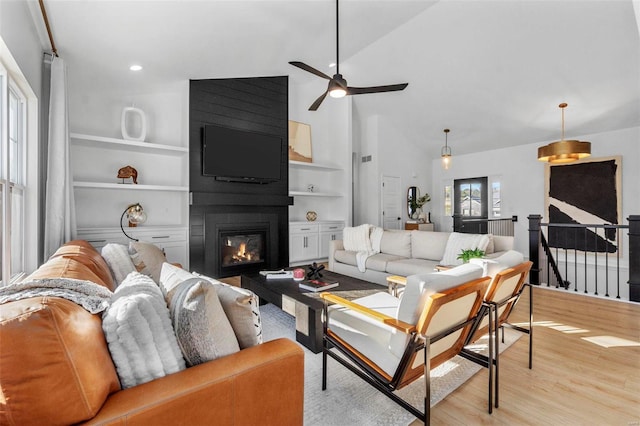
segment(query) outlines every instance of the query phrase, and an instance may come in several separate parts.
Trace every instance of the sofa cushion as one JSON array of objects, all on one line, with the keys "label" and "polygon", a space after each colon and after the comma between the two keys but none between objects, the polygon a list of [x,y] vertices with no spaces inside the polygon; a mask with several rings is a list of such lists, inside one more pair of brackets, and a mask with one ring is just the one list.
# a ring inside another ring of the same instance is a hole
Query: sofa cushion
[{"label": "sofa cushion", "polygon": [[382,253],[395,255],[407,258],[411,257],[411,231],[395,230],[386,230],[383,234],[381,241],[380,248]]},{"label": "sofa cushion", "polygon": [[249,290],[232,286],[209,277],[194,273],[197,276],[207,280],[212,283],[216,289],[219,298],[225,313],[232,327],[241,349],[250,347],[263,343],[262,326],[259,305],[259,299],[254,293]]},{"label": "sofa cushion", "polygon": [[444,254],[441,261],[441,265],[461,265],[463,261],[457,258],[463,250],[474,249],[478,249],[484,251],[489,243],[489,237],[485,234],[469,234],[454,232],[452,232],[448,239]]},{"label": "sofa cushion", "polygon": [[259,306],[259,299],[254,293],[246,289],[230,286],[212,278],[196,273],[192,273],[168,263],[164,263],[162,268],[160,286],[166,294],[166,288],[176,282],[180,282],[195,277],[207,280],[213,284],[215,288],[220,302],[230,324],[234,332],[239,345],[241,349],[262,343],[262,327]]},{"label": "sofa cushion", "polygon": [[166,257],[163,251],[157,246],[153,244],[137,241],[131,241],[129,244],[129,253],[137,271],[152,278],[157,283],[159,283],[162,264],[166,261]]},{"label": "sofa cushion", "polygon": [[395,275],[408,276],[418,274],[425,274],[434,272],[437,261],[421,259],[401,259],[386,263],[387,264],[385,272]]},{"label": "sofa cushion", "polygon": [[368,257],[365,264],[367,269],[371,269],[384,272],[387,268],[387,266],[390,262],[393,263],[396,261],[405,259],[404,257],[393,255],[391,254],[379,253]]},{"label": "sofa cushion", "polygon": [[113,278],[109,267],[101,255],[89,242],[82,240],[74,240],[66,243],[58,248],[54,254],[50,258],[62,257],[65,258],[72,258],[83,264],[99,277],[106,287],[113,291],[117,285]]},{"label": "sofa cushion", "polygon": [[151,278],[133,271],[118,287],[114,293],[110,307],[104,312],[102,325],[114,363],[123,388],[128,388],[183,370],[186,366],[172,327],[168,308],[161,291]]},{"label": "sofa cushion", "polygon": [[59,256],[50,259],[30,275],[26,277],[24,281],[32,281],[42,279],[66,278],[90,281],[103,286],[109,289],[109,285],[102,280],[83,260],[76,257],[65,257]]},{"label": "sofa cushion", "polygon": [[411,257],[421,259],[425,259],[437,261],[441,260],[446,248],[450,233],[448,232],[428,232],[415,230],[411,232]]},{"label": "sofa cushion", "polygon": [[370,231],[371,225],[366,224],[354,227],[345,227],[343,230],[343,241],[345,250],[352,251],[361,251],[372,252],[372,247],[370,237]]},{"label": "sofa cushion", "polygon": [[349,265],[357,266],[356,253],[358,253],[354,251],[340,250],[336,250],[334,253],[334,257],[335,261]]},{"label": "sofa cushion", "polygon": [[0,406],[0,424],[75,424],[94,417],[110,394],[119,390],[120,386],[101,326],[101,315],[93,315],[72,301],[54,297],[34,297],[0,305],[0,362],[2,402]]},{"label": "sofa cushion", "polygon": [[129,254],[127,246],[123,244],[109,243],[104,246],[101,251],[102,256],[108,265],[112,273],[117,286],[126,278],[128,274],[137,270]]},{"label": "sofa cushion", "polygon": [[172,322],[182,353],[189,367],[232,354],[240,350],[237,339],[219,300],[216,289],[212,283],[201,278],[194,277],[179,283],[168,291],[167,298]]}]

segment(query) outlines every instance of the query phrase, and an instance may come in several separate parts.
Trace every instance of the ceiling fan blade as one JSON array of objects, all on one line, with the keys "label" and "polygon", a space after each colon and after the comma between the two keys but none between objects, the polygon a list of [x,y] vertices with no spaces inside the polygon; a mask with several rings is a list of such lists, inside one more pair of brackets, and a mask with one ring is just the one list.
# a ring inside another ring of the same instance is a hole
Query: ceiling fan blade
[{"label": "ceiling fan blade", "polygon": [[318,98],[316,100],[309,108],[309,111],[316,111],[325,98],[328,92],[328,90],[327,90]]},{"label": "ceiling fan blade", "polygon": [[373,93],[387,92],[404,90],[408,85],[408,83],[401,83],[403,84],[386,85],[382,86],[362,87],[347,87],[347,94],[350,95],[364,94]]},{"label": "ceiling fan blade", "polygon": [[316,75],[322,78],[329,80],[331,79],[330,77],[318,70],[302,62],[296,61],[290,61],[289,64]]}]

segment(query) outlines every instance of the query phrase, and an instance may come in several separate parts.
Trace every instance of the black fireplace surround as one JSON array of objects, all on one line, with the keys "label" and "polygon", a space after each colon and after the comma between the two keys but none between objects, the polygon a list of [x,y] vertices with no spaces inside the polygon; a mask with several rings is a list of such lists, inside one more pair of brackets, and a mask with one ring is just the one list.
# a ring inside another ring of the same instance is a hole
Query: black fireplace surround
[{"label": "black fireplace surround", "polygon": [[[288,76],[227,79],[191,80],[189,104],[189,179],[190,197],[189,220],[190,269],[217,278],[233,276],[265,269],[276,269],[289,266],[288,206],[293,204],[293,198],[288,195]],[[280,181],[263,184],[220,181],[202,174],[202,151],[203,131],[207,123],[276,136],[282,140],[281,177]],[[253,234],[263,235],[264,252],[260,261],[250,261],[222,266],[224,238],[231,234]]]}]

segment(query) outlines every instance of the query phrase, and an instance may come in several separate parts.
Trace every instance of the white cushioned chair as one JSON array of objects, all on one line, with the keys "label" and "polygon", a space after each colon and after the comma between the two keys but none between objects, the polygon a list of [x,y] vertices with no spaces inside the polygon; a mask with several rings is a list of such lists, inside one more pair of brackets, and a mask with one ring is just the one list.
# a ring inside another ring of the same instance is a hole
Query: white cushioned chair
[{"label": "white cushioned chair", "polygon": [[[321,297],[325,300],[325,326],[323,344],[323,390],[326,389],[327,355],[332,357],[428,425],[430,410],[430,388],[429,371],[461,352],[480,310],[490,279],[482,276],[483,269],[476,265],[465,265],[448,274],[440,273],[408,276],[405,290],[401,298],[382,292],[350,301],[332,293],[322,293]],[[411,383],[424,375],[426,380],[426,392],[424,412],[413,406],[392,392]]]}]

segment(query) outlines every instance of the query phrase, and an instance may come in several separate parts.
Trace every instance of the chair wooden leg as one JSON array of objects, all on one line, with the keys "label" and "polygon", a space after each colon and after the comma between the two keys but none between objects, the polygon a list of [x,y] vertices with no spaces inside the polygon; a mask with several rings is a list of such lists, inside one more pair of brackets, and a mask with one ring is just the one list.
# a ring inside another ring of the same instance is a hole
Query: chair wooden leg
[{"label": "chair wooden leg", "polygon": [[430,380],[430,337],[426,335],[425,339],[424,358],[424,366],[425,388],[424,411],[424,415],[423,422],[426,426],[430,425],[430,401],[431,397]]}]

